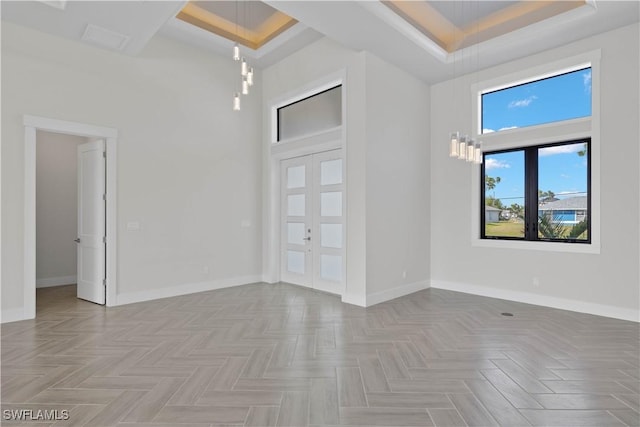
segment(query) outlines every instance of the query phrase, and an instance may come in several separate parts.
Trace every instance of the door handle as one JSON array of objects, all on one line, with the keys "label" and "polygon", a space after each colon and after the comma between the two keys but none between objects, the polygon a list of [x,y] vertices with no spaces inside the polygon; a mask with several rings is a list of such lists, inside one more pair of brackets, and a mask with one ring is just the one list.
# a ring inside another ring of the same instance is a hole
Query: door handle
[{"label": "door handle", "polygon": [[80,243],[81,239],[80,241],[80,238],[77,238],[73,240],[77,243]]},{"label": "door handle", "polygon": [[305,237],[307,238],[303,238],[302,240],[311,241],[311,237]]}]

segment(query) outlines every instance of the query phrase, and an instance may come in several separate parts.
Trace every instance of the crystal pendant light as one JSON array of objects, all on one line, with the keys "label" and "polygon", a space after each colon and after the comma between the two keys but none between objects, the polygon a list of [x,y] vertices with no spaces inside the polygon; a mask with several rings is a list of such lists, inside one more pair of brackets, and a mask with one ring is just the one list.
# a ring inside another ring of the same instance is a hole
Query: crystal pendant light
[{"label": "crystal pendant light", "polygon": [[233,103],[233,110],[236,111],[240,111],[240,94],[236,92],[234,96]]},{"label": "crystal pendant light", "polygon": [[450,157],[458,157],[459,153],[458,149],[459,137],[459,132],[452,132],[450,138]]},{"label": "crystal pendant light", "polygon": [[243,77],[247,75],[248,73],[248,66],[246,61],[245,58],[242,58],[241,67],[241,74]]},{"label": "crystal pendant light", "polygon": [[244,77],[242,81],[242,94],[244,95],[248,95],[249,93],[249,86],[247,77]]},{"label": "crystal pendant light", "polygon": [[466,146],[467,152],[466,161],[469,162],[474,162],[475,156],[475,142],[473,139],[469,139],[467,143],[467,148]]},{"label": "crystal pendant light", "polygon": [[465,135],[459,137],[459,141],[458,158],[462,160],[466,160],[467,148],[467,136]]},{"label": "crystal pendant light", "polygon": [[253,67],[249,67],[247,75],[247,81],[249,86],[253,86],[254,80],[253,82],[254,72]]},{"label": "crystal pendant light", "polygon": [[235,43],[234,47],[233,48],[233,57],[234,61],[239,61],[240,59],[240,49],[238,43]]},{"label": "crystal pendant light", "polygon": [[482,164],[483,160],[482,149],[481,147],[482,143],[481,141],[477,141],[475,145],[475,150],[474,163],[478,164]]}]

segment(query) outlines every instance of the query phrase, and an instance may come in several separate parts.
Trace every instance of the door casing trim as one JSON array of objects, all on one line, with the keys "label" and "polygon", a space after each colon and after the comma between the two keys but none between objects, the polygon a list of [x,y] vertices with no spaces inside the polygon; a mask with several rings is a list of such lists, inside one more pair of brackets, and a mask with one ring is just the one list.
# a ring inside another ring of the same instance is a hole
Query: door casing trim
[{"label": "door casing trim", "polygon": [[105,267],[106,275],[106,306],[116,305],[117,273],[117,149],[118,129],[31,115],[23,115],[24,131],[24,204],[23,255],[23,313],[22,320],[35,318],[36,260],[36,130],[80,136],[101,138],[105,139],[106,159],[106,263]]}]

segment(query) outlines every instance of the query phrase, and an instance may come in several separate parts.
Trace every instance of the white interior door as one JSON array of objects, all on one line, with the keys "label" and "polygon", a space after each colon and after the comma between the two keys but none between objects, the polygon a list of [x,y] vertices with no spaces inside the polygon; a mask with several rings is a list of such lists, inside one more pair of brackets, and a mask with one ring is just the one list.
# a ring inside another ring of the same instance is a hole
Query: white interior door
[{"label": "white interior door", "polygon": [[105,148],[104,139],[78,145],[78,213],[77,256],[77,297],[99,304],[105,304],[105,266],[106,262],[105,223]]},{"label": "white interior door", "polygon": [[281,280],[287,282],[342,295],[344,285],[345,259],[345,207],[343,202],[344,192],[344,167],[341,149],[285,160],[281,164],[282,205],[281,240]]},{"label": "white interior door", "polygon": [[346,263],[345,258],[345,245],[346,241],[345,224],[345,217],[346,207],[344,201],[344,163],[342,157],[342,150],[334,150],[313,155],[313,174],[314,178],[313,201],[313,233],[316,238],[312,240],[312,249],[314,273],[313,288],[336,294],[343,294]]},{"label": "white interior door", "polygon": [[281,229],[281,280],[287,282],[304,286],[312,287],[312,247],[311,242],[312,222],[313,218],[312,213],[312,156],[306,156],[282,161],[281,172],[281,184],[282,188],[281,197],[281,211],[283,219]]}]

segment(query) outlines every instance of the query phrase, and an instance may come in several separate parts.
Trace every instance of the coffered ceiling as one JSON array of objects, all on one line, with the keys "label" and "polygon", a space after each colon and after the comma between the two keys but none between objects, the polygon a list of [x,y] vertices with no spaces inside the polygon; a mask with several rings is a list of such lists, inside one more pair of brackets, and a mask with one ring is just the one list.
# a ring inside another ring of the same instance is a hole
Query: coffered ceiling
[{"label": "coffered ceiling", "polygon": [[384,0],[383,4],[409,24],[429,38],[448,53],[504,35],[577,8],[587,6],[585,0],[559,1],[422,1]]},{"label": "coffered ceiling", "polygon": [[[453,1],[421,0],[394,0],[336,1],[314,0],[214,1],[210,0],[180,1],[4,1],[0,2],[3,20],[10,21],[61,37],[81,41],[130,55],[143,55],[146,44],[158,34],[223,55],[228,55],[235,41],[243,45],[243,55],[258,67],[268,66],[322,37],[327,37],[355,51],[366,50],[401,68],[428,83],[449,79],[454,62],[459,73],[474,71],[466,65],[473,63],[475,69],[487,67],[552,48],[640,21],[640,1],[570,0],[528,1],[457,0]],[[475,61],[463,61],[473,54]]]},{"label": "coffered ceiling", "polygon": [[258,49],[298,22],[294,19],[260,1],[231,2],[227,1],[190,1],[181,9],[176,18],[255,50]]}]

